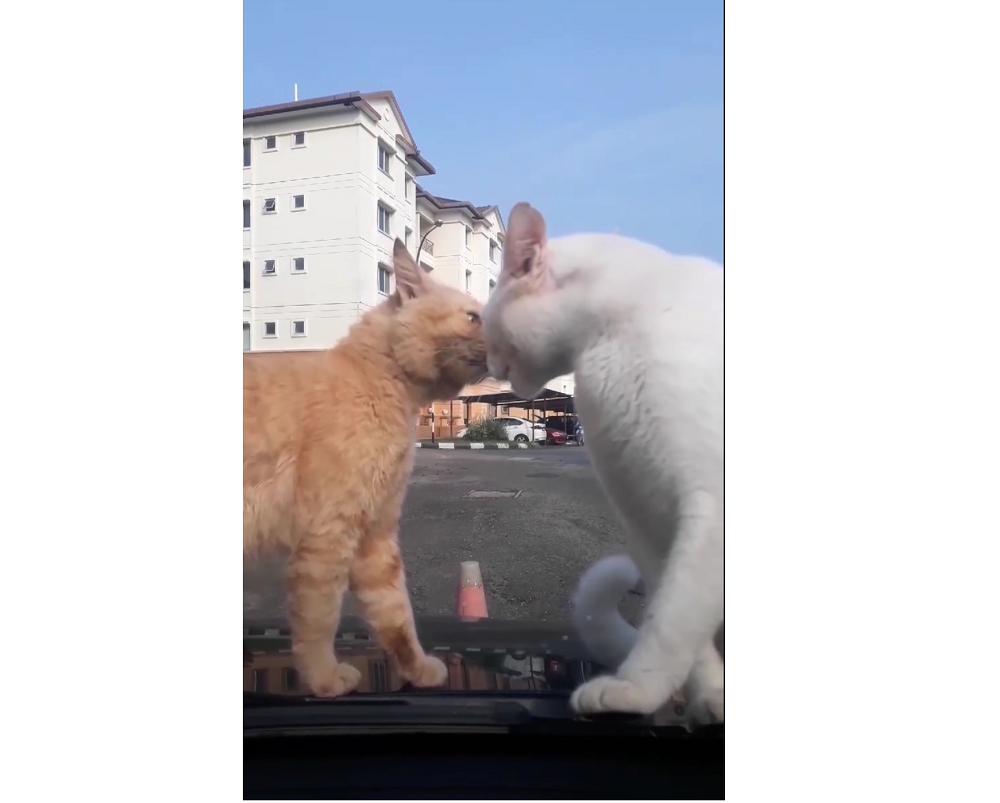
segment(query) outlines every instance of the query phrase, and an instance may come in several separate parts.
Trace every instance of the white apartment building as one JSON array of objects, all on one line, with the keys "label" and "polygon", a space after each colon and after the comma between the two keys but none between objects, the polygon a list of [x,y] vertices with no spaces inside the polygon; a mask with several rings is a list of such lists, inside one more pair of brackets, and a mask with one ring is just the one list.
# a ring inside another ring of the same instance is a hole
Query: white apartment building
[{"label": "white apartment building", "polygon": [[420,155],[392,92],[352,93],[244,110],[243,211],[243,321],[245,350],[327,349],[345,334],[350,325],[391,291],[392,245],[396,236],[416,249],[416,178],[434,173],[434,167]]},{"label": "white apartment building", "polygon": [[[315,350],[332,347],[358,318],[392,292],[392,247],[398,236],[435,280],[465,290],[484,302],[498,280],[505,228],[499,209],[431,195],[417,184],[418,179],[436,173],[432,165],[422,156],[392,91],[368,93],[349,93],[243,110],[243,351]],[[561,378],[549,384],[553,390],[572,393],[572,378]]]},{"label": "white apartment building", "polygon": [[416,189],[418,221],[422,235],[427,234],[421,252],[421,262],[437,281],[466,291],[482,301],[487,299],[498,279],[505,231],[501,214],[496,206],[476,206],[471,203],[433,195],[418,184]]}]

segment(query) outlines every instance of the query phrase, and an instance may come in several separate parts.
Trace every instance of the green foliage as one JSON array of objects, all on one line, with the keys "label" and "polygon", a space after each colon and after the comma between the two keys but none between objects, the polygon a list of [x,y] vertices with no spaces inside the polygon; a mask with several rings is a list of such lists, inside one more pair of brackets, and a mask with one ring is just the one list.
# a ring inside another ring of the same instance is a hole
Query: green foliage
[{"label": "green foliage", "polygon": [[470,421],[464,437],[465,440],[480,442],[509,441],[508,435],[505,429],[496,419],[490,418],[481,418]]}]

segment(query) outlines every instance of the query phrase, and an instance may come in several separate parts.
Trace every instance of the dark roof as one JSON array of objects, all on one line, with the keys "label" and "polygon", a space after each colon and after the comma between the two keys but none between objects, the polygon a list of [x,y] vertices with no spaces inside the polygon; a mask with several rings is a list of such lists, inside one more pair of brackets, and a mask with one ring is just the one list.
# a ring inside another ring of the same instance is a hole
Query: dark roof
[{"label": "dark roof", "polygon": [[468,201],[453,199],[435,195],[429,192],[417,183],[416,188],[416,197],[425,199],[437,208],[442,210],[453,209],[465,209],[476,220],[485,220],[487,214],[492,210],[496,210],[502,228],[503,220],[496,205],[477,206]]},{"label": "dark roof", "polygon": [[315,109],[334,106],[348,106],[363,101],[363,95],[356,91],[303,100],[252,108],[243,110],[243,119],[254,118],[274,114]]},{"label": "dark roof", "polygon": [[468,202],[455,199],[452,199],[441,196],[436,196],[423,190],[424,196],[435,201],[438,204],[444,206],[466,206],[476,212],[478,208],[474,207]]},{"label": "dark roof", "polygon": [[387,100],[406,135],[403,139],[415,148],[415,140],[406,122],[401,109],[397,101],[393,92],[388,90],[375,92],[363,93],[362,98],[367,102],[375,100]]},{"label": "dark roof", "polygon": [[397,135],[396,140],[398,146],[406,153],[407,157],[414,160],[430,174],[435,174],[436,170],[420,153],[413,144],[401,135]]},{"label": "dark roof", "polygon": [[501,227],[505,233],[505,224],[503,220],[503,217],[497,205],[491,205],[487,206],[476,207],[484,218],[491,211],[495,211]]},{"label": "dark roof", "polygon": [[371,105],[371,100],[387,100],[395,113],[406,136],[397,135],[396,140],[408,158],[412,159],[431,175],[436,173],[434,166],[420,154],[393,92],[385,91],[366,93],[355,91],[340,94],[247,109],[243,110],[243,120],[263,117],[270,115],[312,110],[326,107],[351,106],[360,110],[375,122],[381,120],[381,116]]},{"label": "dark roof", "polygon": [[489,394],[475,394],[457,397],[463,401],[473,403],[497,404],[524,407],[544,408],[550,411],[574,412],[574,396],[544,388],[534,400],[525,400],[512,391],[501,392]]}]

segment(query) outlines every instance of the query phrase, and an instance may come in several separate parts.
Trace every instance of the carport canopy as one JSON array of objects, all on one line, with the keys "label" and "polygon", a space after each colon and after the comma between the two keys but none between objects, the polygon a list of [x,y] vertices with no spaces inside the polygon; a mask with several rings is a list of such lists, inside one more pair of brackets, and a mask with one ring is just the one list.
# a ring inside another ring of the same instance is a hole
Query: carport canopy
[{"label": "carport canopy", "polygon": [[575,412],[574,397],[545,388],[534,400],[524,399],[514,392],[509,391],[496,393],[471,395],[458,397],[461,401],[469,403],[481,403],[493,405],[504,405],[522,407],[550,412],[571,414]]}]

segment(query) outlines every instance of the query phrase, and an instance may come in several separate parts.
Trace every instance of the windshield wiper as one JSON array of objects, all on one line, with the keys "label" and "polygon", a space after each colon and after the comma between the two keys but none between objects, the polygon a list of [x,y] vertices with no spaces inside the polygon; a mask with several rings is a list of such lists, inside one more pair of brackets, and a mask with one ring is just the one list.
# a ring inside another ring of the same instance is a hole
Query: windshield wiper
[{"label": "windshield wiper", "polygon": [[[691,732],[679,724],[657,725],[652,717],[629,715],[608,715],[587,719],[577,717],[569,707],[567,693],[521,695],[473,694],[378,694],[330,699],[244,692],[244,732],[245,736],[270,735],[277,731],[285,733],[298,729],[383,729],[387,728],[444,730],[455,729],[500,730],[523,730],[583,734],[587,733],[660,736],[673,735],[691,736]],[[701,736],[722,736],[722,725],[692,732]]]}]

